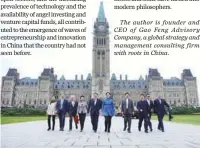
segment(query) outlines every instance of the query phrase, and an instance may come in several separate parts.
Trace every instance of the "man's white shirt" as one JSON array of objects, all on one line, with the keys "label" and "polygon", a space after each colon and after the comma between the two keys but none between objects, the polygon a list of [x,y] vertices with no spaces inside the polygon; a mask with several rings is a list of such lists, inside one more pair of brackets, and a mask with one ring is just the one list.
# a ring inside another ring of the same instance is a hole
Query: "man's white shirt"
[{"label": "man's white shirt", "polygon": [[128,97],[126,100],[126,107],[128,110]]},{"label": "man's white shirt", "polygon": [[72,101],[72,105],[74,108],[75,103],[76,102]]}]

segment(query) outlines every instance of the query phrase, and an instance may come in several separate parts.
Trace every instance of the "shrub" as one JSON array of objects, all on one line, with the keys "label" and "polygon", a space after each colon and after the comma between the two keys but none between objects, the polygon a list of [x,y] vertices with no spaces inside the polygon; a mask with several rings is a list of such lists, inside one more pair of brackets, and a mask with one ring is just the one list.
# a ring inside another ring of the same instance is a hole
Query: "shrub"
[{"label": "shrub", "polygon": [[191,108],[183,107],[176,107],[172,108],[172,114],[189,114],[200,113],[200,108],[196,108],[190,107]]},{"label": "shrub", "polygon": [[1,112],[1,116],[33,116],[37,115],[35,116],[39,115],[37,116],[42,115],[46,115],[46,111],[44,110],[29,108],[5,108],[7,109],[2,109]]}]

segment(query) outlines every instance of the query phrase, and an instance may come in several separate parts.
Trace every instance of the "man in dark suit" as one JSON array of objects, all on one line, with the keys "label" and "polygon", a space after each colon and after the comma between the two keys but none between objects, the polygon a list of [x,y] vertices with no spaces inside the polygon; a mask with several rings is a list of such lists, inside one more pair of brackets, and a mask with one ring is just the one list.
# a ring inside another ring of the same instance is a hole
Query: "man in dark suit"
[{"label": "man in dark suit", "polygon": [[[68,106],[69,120],[69,131],[73,130],[72,129],[72,123],[73,119],[73,117],[74,119],[77,114],[78,102],[77,103],[76,99],[74,95],[71,95],[70,98],[70,103],[69,101]],[[78,128],[78,126],[76,122],[75,121],[75,126],[77,130]]]},{"label": "man in dark suit", "polygon": [[127,122],[128,124],[128,130],[127,128],[128,133],[131,133],[131,124],[133,111],[134,109],[133,102],[130,98],[130,95],[127,91],[125,94],[125,98],[121,103],[121,110],[122,114],[124,117],[124,131],[125,131],[127,127]]},{"label": "man in dark suit", "polygon": [[157,99],[154,100],[154,110],[157,115],[159,123],[158,124],[158,128],[160,131],[161,129],[163,133],[164,131],[164,129],[163,118],[166,112],[165,110],[165,106],[169,108],[169,106],[164,99],[162,99],[160,95],[159,95]]},{"label": "man in dark suit", "polygon": [[139,119],[138,126],[138,130],[141,131],[142,123],[144,119],[144,123],[145,133],[148,133],[148,122],[149,110],[149,106],[147,102],[144,98],[144,94],[141,94],[140,99],[142,99],[138,102],[137,103],[137,108],[139,112]]},{"label": "man in dark suit", "polygon": [[60,131],[64,131],[65,121],[65,116],[68,110],[68,102],[65,98],[64,100],[64,95],[61,95],[61,97],[58,101],[57,99],[56,108],[58,114],[60,125]]},{"label": "man in dark suit", "polygon": [[95,132],[97,132],[98,124],[99,114],[100,110],[102,107],[102,102],[99,98],[98,100],[98,94],[96,93],[94,93],[94,98],[91,98],[88,103],[88,114],[90,111],[91,121],[94,133]]},{"label": "man in dark suit", "polygon": [[147,94],[147,96],[146,100],[149,106],[149,113],[148,111],[149,115],[148,117],[147,115],[148,121],[148,125],[150,129],[150,131],[153,131],[152,126],[151,119],[152,111],[154,108],[154,104],[150,97],[150,94]]}]

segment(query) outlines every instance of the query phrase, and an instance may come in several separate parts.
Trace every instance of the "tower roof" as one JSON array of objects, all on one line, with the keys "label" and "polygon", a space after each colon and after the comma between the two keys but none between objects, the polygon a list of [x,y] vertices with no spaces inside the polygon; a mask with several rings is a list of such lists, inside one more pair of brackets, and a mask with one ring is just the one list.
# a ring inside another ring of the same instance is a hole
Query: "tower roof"
[{"label": "tower roof", "polygon": [[104,8],[102,0],[99,7],[98,17],[99,18],[97,18],[99,22],[105,22],[105,17]]}]

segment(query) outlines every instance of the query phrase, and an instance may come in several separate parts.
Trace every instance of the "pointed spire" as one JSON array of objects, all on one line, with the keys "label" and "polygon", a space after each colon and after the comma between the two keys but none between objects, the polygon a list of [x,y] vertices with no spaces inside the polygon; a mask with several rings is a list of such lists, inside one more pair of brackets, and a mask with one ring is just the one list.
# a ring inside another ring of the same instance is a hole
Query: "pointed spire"
[{"label": "pointed spire", "polygon": [[105,16],[104,9],[103,2],[101,1],[98,14],[98,21],[101,22],[105,22]]},{"label": "pointed spire", "polygon": [[60,80],[64,81],[65,79],[64,75],[62,75],[60,79]]},{"label": "pointed spire", "polygon": [[143,80],[145,79],[141,76],[143,75],[140,75],[139,80]]}]

